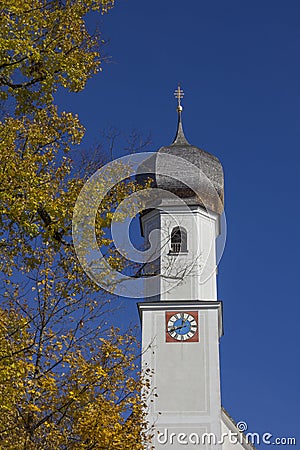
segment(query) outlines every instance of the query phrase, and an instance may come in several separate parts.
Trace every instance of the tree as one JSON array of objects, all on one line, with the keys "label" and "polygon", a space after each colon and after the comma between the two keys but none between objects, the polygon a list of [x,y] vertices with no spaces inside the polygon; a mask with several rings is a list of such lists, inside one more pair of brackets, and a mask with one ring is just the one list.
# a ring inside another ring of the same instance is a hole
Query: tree
[{"label": "tree", "polygon": [[85,18],[89,12],[94,11],[107,12],[113,5],[113,0],[4,0],[1,7],[1,39],[0,43],[1,65],[1,83],[4,88],[1,97],[6,100],[11,95],[15,100],[16,111],[20,114],[31,113],[33,109],[53,103],[53,95],[57,90],[61,86],[75,92],[82,90],[90,77],[100,69],[101,60],[99,50],[99,35],[91,36],[86,27]]},{"label": "tree", "polygon": [[[135,392],[142,385],[133,377],[136,357],[131,347],[135,339],[130,336],[120,336],[115,329],[107,339],[101,339],[96,349],[92,348],[93,343],[89,342],[87,348],[83,349],[80,341],[66,349],[67,336],[62,336],[58,339],[48,333],[48,339],[41,357],[45,361],[37,366],[35,344],[29,323],[21,316],[12,311],[8,312],[2,310],[0,320],[0,342],[1,346],[0,361],[0,387],[1,397],[0,436],[1,448],[16,449],[108,449],[112,448],[129,449],[142,449],[141,437],[142,425],[140,421],[143,416],[142,405]],[[50,363],[49,354],[54,362]]]},{"label": "tree", "polygon": [[[94,9],[105,13],[114,3],[107,0],[83,0],[57,1],[32,0],[24,1],[8,0],[2,3],[0,21],[1,32],[0,43],[0,79],[1,87],[0,96],[4,103],[0,134],[1,138],[2,198],[4,206],[4,214],[24,227],[25,231],[33,233],[36,228],[32,223],[32,214],[36,213],[39,205],[49,213],[60,227],[59,218],[53,201],[54,193],[70,171],[70,161],[66,155],[72,145],[80,143],[84,132],[77,116],[69,112],[59,113],[54,101],[54,95],[58,88],[62,87],[75,92],[82,90],[90,77],[100,69],[101,61],[99,49],[99,36],[92,36],[88,33],[85,23],[85,15]],[[46,204],[47,196],[51,201]],[[49,187],[51,191],[48,196]]]},{"label": "tree", "polygon": [[[142,387],[147,387],[149,381],[136,376],[136,343],[131,333],[122,335],[108,325],[106,314],[112,310],[110,298],[86,276],[77,259],[71,239],[72,212],[76,198],[86,178],[73,170],[69,150],[81,141],[84,131],[77,116],[69,112],[59,113],[53,97],[59,87],[76,92],[83,89],[87,80],[100,69],[99,36],[89,35],[84,19],[90,11],[107,12],[114,4],[107,0],[5,0],[1,5],[0,28],[0,79],[3,108],[0,125],[1,207],[1,236],[0,287],[3,298],[0,314],[0,393],[0,447],[8,449],[142,449],[145,424],[140,393]],[[110,223],[111,217],[107,212],[130,191],[137,188],[133,182],[116,187],[100,206],[96,227],[99,245],[110,245],[104,230]],[[112,261],[118,268],[122,263],[122,258],[116,258]]]}]

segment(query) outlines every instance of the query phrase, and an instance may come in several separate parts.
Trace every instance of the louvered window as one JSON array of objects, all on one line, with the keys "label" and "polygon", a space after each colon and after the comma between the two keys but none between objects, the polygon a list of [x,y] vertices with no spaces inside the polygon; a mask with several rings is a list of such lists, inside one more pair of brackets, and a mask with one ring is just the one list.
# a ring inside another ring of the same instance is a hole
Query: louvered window
[{"label": "louvered window", "polygon": [[173,253],[178,253],[187,252],[187,234],[185,229],[181,227],[174,227],[171,233],[171,248],[170,252]]}]

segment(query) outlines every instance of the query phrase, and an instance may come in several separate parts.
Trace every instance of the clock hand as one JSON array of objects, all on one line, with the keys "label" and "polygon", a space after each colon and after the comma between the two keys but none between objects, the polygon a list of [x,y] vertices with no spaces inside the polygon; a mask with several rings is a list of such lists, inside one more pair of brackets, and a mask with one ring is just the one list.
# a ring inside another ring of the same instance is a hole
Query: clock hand
[{"label": "clock hand", "polygon": [[184,319],[182,319],[182,323],[180,327],[181,328],[185,327],[186,325],[186,323],[188,318]]},{"label": "clock hand", "polygon": [[182,319],[182,324],[177,326],[175,326],[168,331],[170,332],[175,331],[184,327],[185,326],[187,321],[188,321],[188,317],[185,319],[182,318],[181,321]]},{"label": "clock hand", "polygon": [[169,330],[170,332],[173,331],[174,331],[183,327],[185,325],[181,325],[174,327]]}]

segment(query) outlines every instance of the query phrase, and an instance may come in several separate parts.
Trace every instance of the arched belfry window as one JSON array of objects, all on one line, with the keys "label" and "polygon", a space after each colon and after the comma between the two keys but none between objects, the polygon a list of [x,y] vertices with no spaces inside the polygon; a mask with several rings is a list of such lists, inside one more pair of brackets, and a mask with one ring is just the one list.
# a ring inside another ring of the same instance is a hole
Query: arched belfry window
[{"label": "arched belfry window", "polygon": [[178,253],[187,252],[187,234],[186,230],[182,227],[174,227],[171,233],[171,248],[170,252],[173,253]]}]

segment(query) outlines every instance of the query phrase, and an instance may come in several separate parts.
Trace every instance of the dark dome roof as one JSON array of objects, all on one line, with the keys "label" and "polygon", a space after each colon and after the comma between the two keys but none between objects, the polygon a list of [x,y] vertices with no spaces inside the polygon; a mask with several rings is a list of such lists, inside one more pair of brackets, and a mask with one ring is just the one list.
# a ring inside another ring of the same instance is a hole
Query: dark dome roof
[{"label": "dark dome roof", "polygon": [[[176,136],[173,143],[169,146],[161,147],[155,154],[148,159],[146,164],[154,179],[154,187],[169,191],[181,198],[189,205],[200,205],[211,211],[221,214],[223,210],[224,196],[224,181],[222,165],[217,157],[199,148],[189,144],[184,135],[181,118],[181,111],[178,111],[178,124]],[[171,157],[166,157],[163,155],[170,155]]]}]

